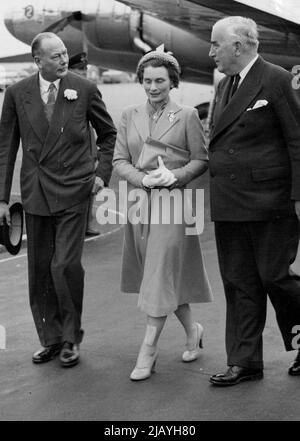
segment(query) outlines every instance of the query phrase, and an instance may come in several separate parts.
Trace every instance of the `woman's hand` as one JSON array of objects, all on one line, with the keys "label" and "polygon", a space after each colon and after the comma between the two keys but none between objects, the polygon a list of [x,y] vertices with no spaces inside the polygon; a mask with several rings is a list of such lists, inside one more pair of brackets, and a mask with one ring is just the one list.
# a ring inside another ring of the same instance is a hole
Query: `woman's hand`
[{"label": "woman's hand", "polygon": [[165,165],[161,157],[159,155],[158,157],[158,161],[159,167],[155,170],[149,172],[149,176],[152,178],[158,179],[157,183],[154,185],[159,186],[163,186],[167,187],[172,185],[173,183],[177,181],[177,180],[172,172]]},{"label": "woman's hand", "polygon": [[143,186],[148,188],[152,188],[160,185],[159,183],[160,179],[154,177],[149,174],[147,174],[143,177],[142,184]]}]

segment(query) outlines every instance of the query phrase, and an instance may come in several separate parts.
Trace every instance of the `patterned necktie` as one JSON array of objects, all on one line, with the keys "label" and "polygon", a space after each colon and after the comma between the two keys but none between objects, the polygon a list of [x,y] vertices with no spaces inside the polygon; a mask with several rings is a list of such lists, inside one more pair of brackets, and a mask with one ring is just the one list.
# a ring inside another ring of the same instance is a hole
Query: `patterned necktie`
[{"label": "patterned necktie", "polygon": [[237,74],[233,77],[231,86],[230,91],[229,93],[227,102],[231,101],[230,100],[233,96],[237,90],[238,88],[239,82],[241,78],[239,74]]},{"label": "patterned necktie", "polygon": [[49,85],[48,92],[48,99],[46,105],[46,116],[49,123],[50,123],[52,115],[54,110],[55,100],[56,100],[55,93],[56,87],[54,83],[52,83]]}]

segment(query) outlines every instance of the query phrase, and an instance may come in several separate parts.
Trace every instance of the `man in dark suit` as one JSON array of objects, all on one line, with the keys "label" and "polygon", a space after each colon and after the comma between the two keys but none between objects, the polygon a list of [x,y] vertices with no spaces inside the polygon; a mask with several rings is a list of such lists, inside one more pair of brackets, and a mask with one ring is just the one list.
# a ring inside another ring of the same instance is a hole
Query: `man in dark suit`
[{"label": "man in dark suit", "polygon": [[[84,282],[84,271],[81,264],[81,259],[85,233],[89,197],[93,187],[96,191],[108,184],[111,174],[116,130],[96,85],[68,71],[68,54],[62,40],[52,33],[41,33],[32,41],[32,54],[40,72],[8,88],[5,96],[0,127],[0,223],[5,219],[9,222],[8,204],[10,196],[15,160],[21,138],[23,153],[21,172],[21,194],[25,215],[28,244],[28,266],[30,303],[37,331],[43,347],[33,355],[33,363],[47,362],[59,354],[62,367],[74,366],[79,361],[79,345],[82,339],[81,320]],[[90,144],[89,123],[96,129],[99,160],[95,178],[95,162]]]},{"label": "man in dark suit", "polygon": [[[299,239],[300,199],[300,94],[293,87],[293,76],[280,67],[266,62],[258,54],[258,39],[257,26],[253,20],[240,17],[228,17],[217,22],[213,28],[210,55],[216,63],[218,70],[226,75],[218,87],[214,112],[209,152],[210,169],[211,215],[214,222],[219,262],[227,303],[226,330],[226,349],[229,369],[225,373],[212,376],[210,380],[216,386],[229,386],[243,381],[263,378],[262,334],[265,325],[267,294],[275,308],[277,320],[284,342],[286,350],[299,349],[294,343],[296,330],[300,323],[300,277],[289,269],[296,258]],[[300,351],[289,371],[291,375],[300,375]]]}]

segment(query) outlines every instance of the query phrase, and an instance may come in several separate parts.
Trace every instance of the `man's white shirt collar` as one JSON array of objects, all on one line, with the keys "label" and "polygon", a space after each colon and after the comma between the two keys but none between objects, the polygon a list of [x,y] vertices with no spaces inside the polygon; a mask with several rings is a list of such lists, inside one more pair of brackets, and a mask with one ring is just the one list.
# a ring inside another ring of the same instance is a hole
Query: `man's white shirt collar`
[{"label": "man's white shirt collar", "polygon": [[42,77],[40,73],[39,74],[39,80],[41,96],[44,102],[48,101],[47,100],[49,89],[49,87],[51,83],[55,84],[56,89],[56,93],[57,93],[61,79],[58,79],[52,82],[50,82],[46,80]]},{"label": "man's white shirt collar", "polygon": [[247,65],[239,74],[240,76],[239,86],[245,78],[248,73],[254,64],[257,60],[259,56],[258,53]]},{"label": "man's white shirt collar", "polygon": [[59,88],[59,84],[61,80],[62,79],[58,79],[52,82],[50,82],[46,80],[42,77],[40,73],[39,74],[40,88],[44,91],[48,91],[50,84],[52,83],[56,84],[55,85],[57,91]]}]

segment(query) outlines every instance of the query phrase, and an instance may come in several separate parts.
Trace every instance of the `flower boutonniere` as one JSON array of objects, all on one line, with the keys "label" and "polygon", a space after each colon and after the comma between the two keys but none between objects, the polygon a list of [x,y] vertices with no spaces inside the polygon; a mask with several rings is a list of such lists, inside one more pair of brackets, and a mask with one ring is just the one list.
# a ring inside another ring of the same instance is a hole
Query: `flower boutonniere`
[{"label": "flower boutonniere", "polygon": [[168,118],[171,124],[173,122],[175,118],[175,114],[174,111],[170,111],[168,114]]},{"label": "flower boutonniere", "polygon": [[65,89],[64,92],[64,97],[68,100],[76,100],[78,97],[77,91],[72,89]]}]

